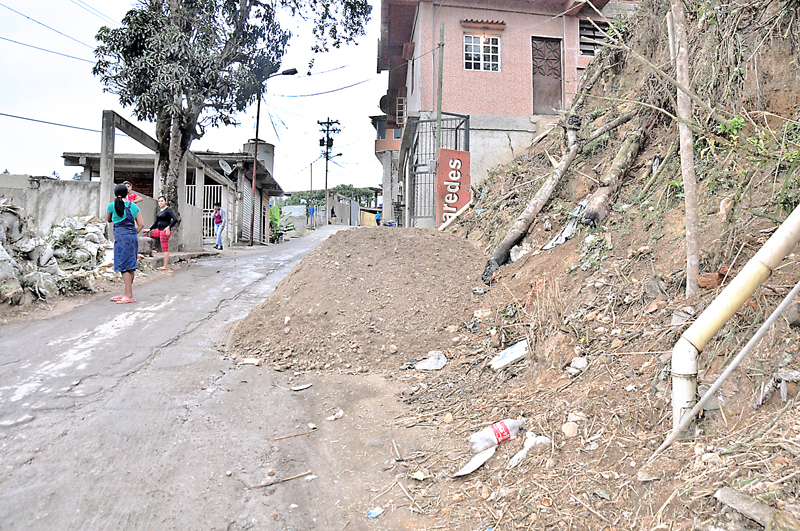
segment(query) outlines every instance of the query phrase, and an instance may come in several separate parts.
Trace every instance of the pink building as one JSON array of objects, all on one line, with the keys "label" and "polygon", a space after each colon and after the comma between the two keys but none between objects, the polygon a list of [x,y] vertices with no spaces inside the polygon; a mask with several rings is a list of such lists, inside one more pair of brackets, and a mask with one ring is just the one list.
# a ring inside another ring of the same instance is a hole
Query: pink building
[{"label": "pink building", "polygon": [[[441,75],[441,108],[446,119],[443,131],[441,147],[471,151],[473,184],[485,179],[491,167],[507,163],[523,153],[541,128],[548,123],[556,121],[558,112],[567,107],[575,93],[581,74],[600,46],[590,41],[603,39],[602,28],[611,20],[632,10],[636,3],[629,1],[594,0],[603,17],[583,1],[571,0],[449,0],[440,2],[423,0],[381,0],[382,33],[379,48],[378,71],[389,71],[388,91],[381,103],[386,116],[385,136],[392,139],[391,129],[403,129],[402,140],[394,162],[398,169],[394,186],[384,178],[384,190],[398,190],[398,195],[384,199],[384,219],[391,219],[392,206],[387,207],[387,202],[401,203],[406,212],[406,222],[418,226],[431,226],[427,194],[432,155],[421,135],[430,133],[426,121],[435,118],[439,93],[439,43],[443,35],[443,65]],[[378,151],[376,143],[376,153],[385,166],[391,157]]]}]

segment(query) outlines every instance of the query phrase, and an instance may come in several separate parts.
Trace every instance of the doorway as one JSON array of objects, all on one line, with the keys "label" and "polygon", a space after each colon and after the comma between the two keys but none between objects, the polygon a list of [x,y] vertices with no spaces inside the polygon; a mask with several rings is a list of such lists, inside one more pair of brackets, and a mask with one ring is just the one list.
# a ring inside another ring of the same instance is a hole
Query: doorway
[{"label": "doorway", "polygon": [[551,115],[556,114],[562,109],[562,71],[561,40],[555,39],[532,37],[532,52],[533,114]]}]

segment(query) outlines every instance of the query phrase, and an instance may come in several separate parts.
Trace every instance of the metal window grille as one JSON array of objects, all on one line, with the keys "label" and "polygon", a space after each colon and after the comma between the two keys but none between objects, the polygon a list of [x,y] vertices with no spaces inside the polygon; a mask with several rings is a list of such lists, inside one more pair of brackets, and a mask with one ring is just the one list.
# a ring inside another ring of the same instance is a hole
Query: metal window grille
[{"label": "metal window grille", "polygon": [[464,35],[464,70],[500,71],[500,36],[494,36]]}]

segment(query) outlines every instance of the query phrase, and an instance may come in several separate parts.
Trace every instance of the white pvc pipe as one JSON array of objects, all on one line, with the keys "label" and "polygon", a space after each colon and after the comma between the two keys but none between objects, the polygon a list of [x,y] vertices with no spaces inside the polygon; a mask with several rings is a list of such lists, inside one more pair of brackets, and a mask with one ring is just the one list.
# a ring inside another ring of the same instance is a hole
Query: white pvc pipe
[{"label": "white pvc pipe", "polygon": [[672,354],[672,390],[673,412],[673,426],[678,426],[685,412],[691,409],[695,405],[698,365],[697,360],[699,352],[691,342],[682,336],[674,346]]},{"label": "white pvc pipe", "polygon": [[[728,377],[732,373],[745,357],[758,343],[771,326],[800,292],[800,282],[798,282],[793,289],[762,325],[756,333],[731,362],[725,370],[693,408],[675,423],[675,427],[664,442],[656,451],[650,459],[650,461],[657,455],[672,444],[682,432],[690,426],[693,420],[707,402],[714,396]],[[681,338],[675,348],[685,340]],[[673,397],[674,393],[675,382],[673,378]],[[686,341],[693,349],[690,343]]]}]

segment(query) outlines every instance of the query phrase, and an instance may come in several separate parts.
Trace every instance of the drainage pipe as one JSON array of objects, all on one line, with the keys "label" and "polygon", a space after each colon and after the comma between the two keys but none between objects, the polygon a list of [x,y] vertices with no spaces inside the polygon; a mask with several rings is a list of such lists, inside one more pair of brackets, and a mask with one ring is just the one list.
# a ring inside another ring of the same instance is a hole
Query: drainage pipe
[{"label": "drainage pipe", "polygon": [[704,395],[691,410],[683,416],[679,423],[669,434],[667,438],[651,457],[650,461],[667,448],[677,439],[679,434],[689,427],[696,415],[700,413],[704,406],[716,393],[728,377],[746,356],[758,343],[774,322],[786,309],[800,291],[800,281],[795,286],[754,335]]},{"label": "drainage pipe", "polygon": [[[800,207],[797,207],[727,287],[683,334],[673,348],[672,365],[673,431],[676,437],[682,434],[678,430],[685,413],[693,408],[695,403],[697,380],[697,356],[712,338],[770,275],[800,239]],[[682,429],[689,428],[690,422]]]}]

